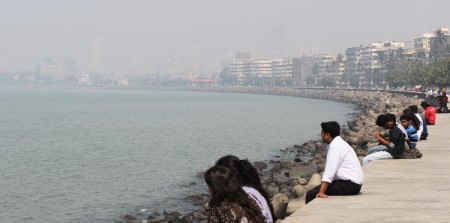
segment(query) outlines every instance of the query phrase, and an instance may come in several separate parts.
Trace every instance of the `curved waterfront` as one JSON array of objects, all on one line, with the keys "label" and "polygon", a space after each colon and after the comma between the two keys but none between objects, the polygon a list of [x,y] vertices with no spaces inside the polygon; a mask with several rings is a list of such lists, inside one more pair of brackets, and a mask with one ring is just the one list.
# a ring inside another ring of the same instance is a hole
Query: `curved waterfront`
[{"label": "curved waterfront", "polygon": [[270,159],[279,154],[277,150],[318,137],[319,123],[324,120],[337,120],[343,123],[348,119],[347,114],[353,112],[353,105],[332,102],[292,97],[260,95],[204,93],[196,92],[168,92],[133,90],[117,90],[30,88],[4,88],[0,90],[2,134],[1,146],[2,150],[0,166],[2,177],[0,184],[3,189],[0,193],[2,200],[0,209],[3,214],[0,221],[54,222],[75,221],[79,222],[110,221],[120,215],[136,212],[140,209],[178,211],[191,205],[179,201],[183,196],[198,192],[198,186],[188,186],[194,179],[194,174],[213,164],[216,158],[231,153],[256,161]]}]

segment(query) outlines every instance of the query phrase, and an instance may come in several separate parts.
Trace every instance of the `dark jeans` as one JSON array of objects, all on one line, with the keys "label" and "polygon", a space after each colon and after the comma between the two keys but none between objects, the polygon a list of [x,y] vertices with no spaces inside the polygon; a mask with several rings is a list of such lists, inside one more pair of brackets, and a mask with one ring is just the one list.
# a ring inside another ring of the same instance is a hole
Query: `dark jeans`
[{"label": "dark jeans", "polygon": [[[332,195],[330,196],[337,195],[356,195],[360,192],[362,185],[357,184],[352,182],[349,180],[334,180],[328,187],[325,193],[327,195]],[[306,197],[305,204],[309,203],[311,201],[317,197],[315,196],[319,193],[321,185],[319,185],[307,192]]]}]

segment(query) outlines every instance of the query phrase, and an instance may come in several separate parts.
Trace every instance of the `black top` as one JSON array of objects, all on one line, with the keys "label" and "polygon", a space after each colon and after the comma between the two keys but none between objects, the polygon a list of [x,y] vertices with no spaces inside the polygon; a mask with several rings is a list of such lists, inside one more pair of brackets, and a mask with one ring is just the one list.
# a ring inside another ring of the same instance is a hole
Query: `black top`
[{"label": "black top", "polygon": [[389,130],[389,139],[390,143],[388,152],[392,155],[394,159],[398,159],[402,158],[402,156],[405,150],[405,135],[396,125]]}]

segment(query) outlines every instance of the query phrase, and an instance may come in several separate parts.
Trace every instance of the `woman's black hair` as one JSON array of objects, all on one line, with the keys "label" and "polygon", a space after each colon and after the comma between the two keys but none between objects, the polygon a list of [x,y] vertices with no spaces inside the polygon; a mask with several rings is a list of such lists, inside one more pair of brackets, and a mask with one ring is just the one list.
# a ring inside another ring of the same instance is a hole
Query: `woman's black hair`
[{"label": "woman's black hair", "polygon": [[251,200],[251,199],[243,189],[239,181],[233,172],[233,171],[226,167],[216,165],[207,170],[204,175],[205,181],[209,187],[212,195],[209,204],[211,207],[218,206],[223,202],[235,203],[241,207],[243,211],[247,213],[246,217],[249,218],[250,222],[261,222],[263,217],[259,208],[252,203],[255,202]]},{"label": "woman's black hair", "polygon": [[273,222],[277,221],[276,220],[271,203],[269,201],[269,197],[267,193],[263,188],[261,182],[258,172],[253,166],[247,159],[241,160],[237,157],[232,155],[228,155],[223,157],[216,161],[216,165],[219,165],[227,167],[232,170],[239,180],[242,185],[245,186],[251,187],[257,190],[265,199],[269,207],[273,218]]},{"label": "woman's black hair", "polygon": [[[420,130],[419,129],[422,123],[413,112],[409,109],[406,109],[402,112],[404,112],[404,115],[408,115],[411,121],[412,120],[413,125],[416,130]],[[402,116],[400,119],[402,119],[403,115]]]}]

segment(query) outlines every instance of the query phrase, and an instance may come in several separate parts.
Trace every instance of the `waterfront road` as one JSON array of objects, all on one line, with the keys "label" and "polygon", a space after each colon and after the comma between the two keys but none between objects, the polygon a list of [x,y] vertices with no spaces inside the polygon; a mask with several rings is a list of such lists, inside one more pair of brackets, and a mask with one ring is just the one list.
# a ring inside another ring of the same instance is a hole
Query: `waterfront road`
[{"label": "waterfront road", "polygon": [[404,159],[394,160],[376,160],[363,168],[365,178],[361,193],[355,196],[334,196],[327,199],[315,199],[307,205],[299,209],[281,223],[316,222],[386,222],[399,223],[450,222],[450,113],[441,113],[437,115],[436,125],[428,127],[430,135],[427,140],[418,142],[418,147],[424,156],[420,159],[408,160]]}]

